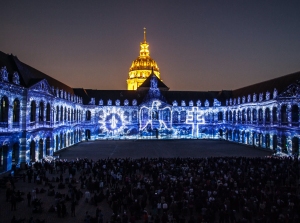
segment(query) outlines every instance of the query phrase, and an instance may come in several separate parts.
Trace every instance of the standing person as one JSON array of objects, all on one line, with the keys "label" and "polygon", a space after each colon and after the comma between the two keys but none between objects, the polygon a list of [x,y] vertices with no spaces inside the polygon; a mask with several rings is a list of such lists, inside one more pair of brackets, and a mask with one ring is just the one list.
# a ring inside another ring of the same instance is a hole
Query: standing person
[{"label": "standing person", "polygon": [[11,218],[11,223],[16,223],[17,221],[14,215],[12,219]]},{"label": "standing person", "polygon": [[32,200],[35,200],[36,198],[36,190],[34,188],[32,191]]},{"label": "standing person", "polygon": [[98,223],[103,223],[103,214],[101,210],[101,208],[98,213]]},{"label": "standing person", "polygon": [[62,209],[60,204],[57,204],[57,211],[58,217],[62,217],[61,216]]},{"label": "standing person", "polygon": [[71,216],[74,216],[75,218],[75,202],[74,200],[71,204]]},{"label": "standing person", "polygon": [[28,179],[28,183],[31,183],[32,177],[32,173],[30,169],[27,173]]},{"label": "standing person", "polygon": [[90,200],[90,192],[87,190],[85,193],[85,201],[87,204]]},{"label": "standing person", "polygon": [[62,217],[65,217],[66,213],[66,206],[64,202],[62,204]]},{"label": "standing person", "polygon": [[162,209],[162,205],[159,201],[157,204],[157,214],[160,215],[161,207]]},{"label": "standing person", "polygon": [[16,198],[14,193],[12,193],[11,198],[11,209],[12,211],[16,210]]},{"label": "standing person", "polygon": [[28,205],[29,208],[31,204],[31,200],[32,196],[30,192],[30,190],[27,195]]}]

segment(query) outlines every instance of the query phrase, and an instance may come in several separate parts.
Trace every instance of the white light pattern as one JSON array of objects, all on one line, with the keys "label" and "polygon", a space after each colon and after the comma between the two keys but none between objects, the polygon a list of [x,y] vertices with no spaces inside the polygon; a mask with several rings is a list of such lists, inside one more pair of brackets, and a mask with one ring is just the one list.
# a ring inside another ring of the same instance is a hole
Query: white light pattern
[{"label": "white light pattern", "polygon": [[99,115],[99,120],[100,128],[103,132],[107,133],[117,134],[125,134],[127,133],[123,131],[126,127],[126,125],[130,124],[127,120],[126,122],[126,117],[124,116],[125,110],[120,107],[106,107],[105,109],[101,110],[103,113]]},{"label": "white light pattern", "polygon": [[191,110],[187,111],[187,115],[186,124],[191,124],[192,126],[192,134],[194,137],[198,137],[198,133],[199,125],[204,124],[204,112],[198,109],[198,107],[193,107]]},{"label": "white light pattern", "polygon": [[[149,124],[151,127],[151,129],[157,128],[158,130],[165,129],[171,130],[171,124],[169,124],[169,128],[167,123],[159,117],[162,112],[164,111],[168,111],[171,117],[171,108],[169,107],[165,107],[163,108],[159,107],[163,104],[158,100],[153,100],[155,101],[152,101],[150,108],[147,106],[143,106],[140,108],[139,115],[140,123],[141,121],[140,127],[139,129],[143,131]],[[149,118],[144,122],[142,121],[143,119],[142,115],[145,110]],[[153,118],[153,112],[158,112],[158,118],[156,119]],[[158,127],[153,123],[156,121],[158,121]]]}]

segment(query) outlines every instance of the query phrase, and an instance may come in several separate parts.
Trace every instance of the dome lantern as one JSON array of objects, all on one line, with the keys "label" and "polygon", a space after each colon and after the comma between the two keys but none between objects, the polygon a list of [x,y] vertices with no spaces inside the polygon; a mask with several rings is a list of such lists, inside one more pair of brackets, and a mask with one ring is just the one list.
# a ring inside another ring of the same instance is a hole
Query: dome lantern
[{"label": "dome lantern", "polygon": [[151,73],[153,68],[154,75],[155,74],[160,80],[160,72],[157,64],[155,60],[153,60],[150,56],[149,45],[146,40],[146,28],[144,28],[144,35],[143,42],[140,43],[140,54],[137,59],[135,59],[132,63],[130,68],[129,69],[129,75],[127,81],[127,89],[130,90],[136,90],[146,79]]}]

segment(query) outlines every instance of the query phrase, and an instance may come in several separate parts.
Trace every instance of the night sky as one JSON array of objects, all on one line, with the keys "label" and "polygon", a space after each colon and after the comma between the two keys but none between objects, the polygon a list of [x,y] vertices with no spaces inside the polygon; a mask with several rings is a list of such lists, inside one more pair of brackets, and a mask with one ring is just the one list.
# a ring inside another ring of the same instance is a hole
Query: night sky
[{"label": "night sky", "polygon": [[143,38],[143,28],[147,27],[147,41],[150,46],[150,55],[157,63],[160,69],[162,81],[172,90],[194,90],[199,91],[235,89],[298,71],[300,71],[300,1],[264,1],[244,0],[230,1],[179,1],[175,0],[169,1],[163,0],[115,1],[111,0],[103,1],[52,1],[1,1],[0,25],[1,29],[0,40],[0,51],[15,55],[23,62],[47,74],[72,87],[79,87],[91,89],[127,89],[126,81],[131,62],[139,56],[139,45]]}]

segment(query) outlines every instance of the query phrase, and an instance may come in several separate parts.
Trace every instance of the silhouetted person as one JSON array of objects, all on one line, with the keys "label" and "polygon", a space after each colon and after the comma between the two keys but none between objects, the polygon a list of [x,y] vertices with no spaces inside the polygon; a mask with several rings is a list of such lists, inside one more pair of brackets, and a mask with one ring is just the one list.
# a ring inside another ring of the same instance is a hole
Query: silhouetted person
[{"label": "silhouetted person", "polygon": [[30,192],[28,192],[27,196],[28,206],[29,208],[31,204],[31,200],[32,196]]}]

